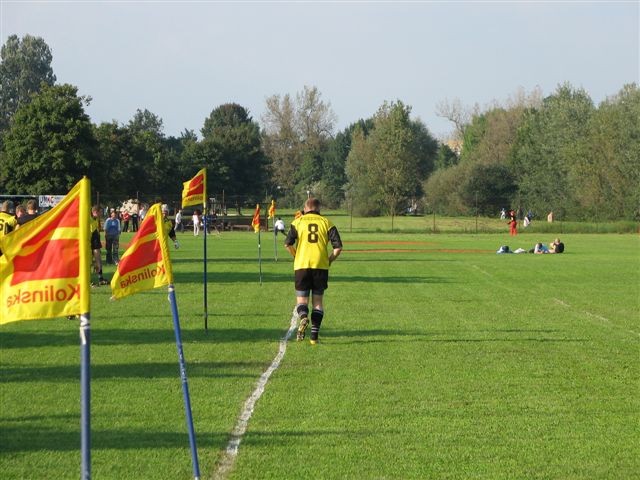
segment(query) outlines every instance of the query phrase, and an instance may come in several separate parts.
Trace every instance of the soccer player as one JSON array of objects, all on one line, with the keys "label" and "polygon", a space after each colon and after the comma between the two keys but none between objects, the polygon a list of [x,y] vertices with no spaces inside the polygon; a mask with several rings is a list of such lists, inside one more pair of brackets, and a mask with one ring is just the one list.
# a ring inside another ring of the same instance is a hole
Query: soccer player
[{"label": "soccer player", "polygon": [[[328,287],[328,273],[330,265],[336,260],[342,251],[343,245],[338,230],[329,219],[320,215],[320,201],[315,198],[309,198],[305,203],[303,213],[292,222],[285,241],[285,247],[294,258],[294,267],[296,303],[296,311],[300,320],[297,336],[297,340],[301,341],[305,338],[305,334],[309,321],[309,300],[310,294],[312,302],[310,344],[315,345],[318,341],[318,335],[324,315],[323,298],[324,292]],[[330,242],[333,251],[328,255],[327,247]]]},{"label": "soccer player", "polygon": [[180,248],[179,247],[179,243],[177,240],[174,225],[172,221],[168,217],[169,209],[167,204],[161,204],[161,211],[163,219],[163,227],[166,233],[173,242],[176,249]]},{"label": "soccer player", "polygon": [[[101,257],[101,246],[102,246],[100,238],[100,208],[97,204],[92,207],[91,214],[90,229],[91,235],[90,239],[95,273],[99,275],[98,286],[110,284],[103,278],[103,273]],[[92,282],[91,286],[95,286]]]},{"label": "soccer player", "polygon": [[[0,238],[6,235],[15,229],[17,224],[17,220],[10,212],[13,208],[13,202],[9,200],[5,200],[0,207]],[[0,249],[0,256],[2,255],[2,251]]]}]

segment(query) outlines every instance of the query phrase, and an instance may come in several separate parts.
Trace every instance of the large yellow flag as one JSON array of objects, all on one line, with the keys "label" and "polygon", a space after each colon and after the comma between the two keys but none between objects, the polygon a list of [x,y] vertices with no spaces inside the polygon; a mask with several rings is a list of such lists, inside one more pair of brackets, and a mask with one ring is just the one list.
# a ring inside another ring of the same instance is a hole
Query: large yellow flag
[{"label": "large yellow flag", "polygon": [[182,208],[193,205],[204,205],[206,201],[207,190],[206,185],[206,168],[202,168],[190,181],[183,182],[182,203]]},{"label": "large yellow flag", "polygon": [[57,206],[0,239],[0,248],[4,254],[0,258],[0,324],[21,320],[33,320],[85,314],[90,312],[90,225],[90,181],[84,177],[71,190]]},{"label": "large yellow flag", "polygon": [[155,288],[173,283],[173,279],[167,239],[169,233],[165,230],[160,203],[150,207],[139,229],[121,258],[111,282],[112,298],[117,299],[142,291]]}]

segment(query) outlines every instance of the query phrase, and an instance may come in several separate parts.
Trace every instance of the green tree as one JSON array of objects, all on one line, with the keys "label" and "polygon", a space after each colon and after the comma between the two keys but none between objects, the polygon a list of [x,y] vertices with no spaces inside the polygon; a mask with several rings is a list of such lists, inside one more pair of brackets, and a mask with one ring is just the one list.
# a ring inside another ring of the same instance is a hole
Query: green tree
[{"label": "green tree", "polygon": [[32,95],[40,91],[42,83],[49,86],[54,85],[56,78],[51,67],[52,55],[49,47],[42,38],[26,35],[21,39],[16,35],[10,35],[0,51],[1,60],[0,67],[0,134],[8,129],[12,118],[17,110],[28,103]]},{"label": "green tree", "polygon": [[[411,108],[399,101],[382,105],[374,118],[374,127],[367,136],[359,129],[357,141],[354,136],[351,151],[347,160],[347,175],[349,179],[349,194],[353,200],[355,209],[371,214],[385,212],[389,213],[393,217],[403,208],[413,202],[422,195],[422,182],[433,168],[437,144],[420,122],[412,121],[410,117]],[[375,202],[376,208],[372,208],[372,201]]]},{"label": "green tree", "polygon": [[611,97],[600,104],[598,109],[591,117],[588,127],[588,134],[581,149],[581,154],[572,165],[569,176],[573,192],[585,216],[592,218],[622,219],[636,220],[640,219],[639,213],[640,199],[640,133],[640,91],[635,83],[624,86],[617,95]]},{"label": "green tree", "polygon": [[465,177],[466,181],[463,185],[462,194],[462,198],[467,206],[473,206],[474,214],[476,209],[478,214],[490,216],[494,215],[502,208],[508,208],[512,203],[514,195],[517,191],[517,187],[511,171],[508,166],[501,164],[486,164],[476,163],[471,166],[469,175]]},{"label": "green tree", "polygon": [[511,165],[518,178],[519,194],[523,203],[522,207],[538,212],[554,211],[556,216],[579,215],[580,209],[571,186],[570,171],[583,154],[584,141],[588,135],[588,125],[595,110],[591,99],[583,89],[575,90],[568,84],[560,85],[554,94],[544,99],[540,109],[532,109],[527,112],[519,129],[511,156]]},{"label": "green tree", "polygon": [[267,98],[266,111],[262,118],[264,133],[264,149],[272,164],[273,183],[281,188],[288,194],[286,202],[296,204],[306,196],[306,190],[321,180],[324,169],[323,163],[334,128],[335,116],[329,103],[322,100],[321,94],[317,88],[305,86],[303,91],[297,93],[294,101],[288,94],[283,97],[277,95]]},{"label": "green tree", "polygon": [[160,117],[146,109],[142,110],[138,109],[127,126],[131,140],[132,148],[130,154],[131,165],[127,165],[123,170],[128,171],[129,179],[124,185],[136,187],[124,192],[133,198],[143,192],[148,194],[175,193],[178,189],[177,183],[173,176],[172,168],[165,147],[165,137],[163,131],[163,122]]},{"label": "green tree", "polygon": [[232,103],[222,105],[213,110],[206,120],[202,131],[203,137],[197,158],[201,165],[206,165],[211,179],[209,188],[212,194],[214,187],[218,193],[223,191],[228,195],[238,195],[250,197],[252,202],[263,198],[268,179],[267,160],[262,150],[260,129],[258,124],[252,119],[245,108],[237,104]]},{"label": "green tree", "polygon": [[78,96],[76,87],[65,84],[51,87],[44,86],[39,94],[34,95],[31,102],[21,107],[16,111],[11,127],[5,137],[5,155],[0,170],[0,176],[3,180],[7,192],[17,194],[64,194],[84,175],[92,177],[92,167],[97,157],[96,142],[91,122],[84,110],[89,101],[86,97]]},{"label": "green tree", "polygon": [[434,170],[440,170],[454,166],[458,163],[459,159],[457,155],[448,145],[444,144],[440,144],[438,149],[434,163]]}]

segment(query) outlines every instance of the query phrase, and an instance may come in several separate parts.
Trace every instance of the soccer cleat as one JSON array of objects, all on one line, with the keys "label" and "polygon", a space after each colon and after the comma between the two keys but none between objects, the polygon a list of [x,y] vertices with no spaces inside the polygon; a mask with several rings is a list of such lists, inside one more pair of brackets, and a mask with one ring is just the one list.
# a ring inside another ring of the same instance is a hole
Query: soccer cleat
[{"label": "soccer cleat", "polygon": [[318,340],[317,339],[315,340],[310,340],[310,345],[316,345],[318,344]]},{"label": "soccer cleat", "polygon": [[297,341],[303,341],[305,337],[305,333],[309,322],[307,317],[300,319],[300,323],[297,334]]},{"label": "soccer cleat", "polygon": [[104,279],[100,279],[99,282],[99,284],[100,286],[105,285],[109,285],[109,282]]}]

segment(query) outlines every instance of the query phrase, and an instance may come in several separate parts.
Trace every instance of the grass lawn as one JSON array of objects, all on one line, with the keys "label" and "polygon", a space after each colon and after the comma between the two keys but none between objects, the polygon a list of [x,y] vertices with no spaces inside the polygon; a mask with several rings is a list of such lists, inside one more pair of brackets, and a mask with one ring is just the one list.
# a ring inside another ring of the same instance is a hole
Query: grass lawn
[{"label": "grass lawn", "polygon": [[[257,403],[229,478],[316,479],[640,479],[640,238],[632,234],[563,234],[565,255],[495,255],[500,245],[529,248],[538,241],[549,242],[554,235],[527,232],[513,239],[504,234],[365,233],[348,227],[349,217],[339,219],[346,250],[332,268],[320,345],[290,341],[283,360]],[[208,236],[208,332],[203,329],[202,238],[180,233],[181,249],[171,251],[202,478],[213,478],[244,403],[278,352],[278,343],[288,330],[293,302],[292,262],[278,238],[276,263],[272,234],[262,234],[262,285],[258,273],[256,234],[242,232]],[[171,314],[165,288],[111,302],[108,286],[92,291],[92,471],[94,479],[189,479],[192,472]],[[60,320],[15,322],[0,328],[0,470],[2,479],[63,479],[80,477],[79,347],[77,321]]]}]

